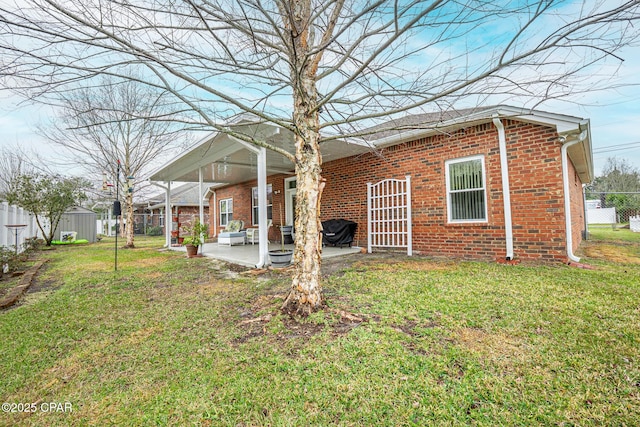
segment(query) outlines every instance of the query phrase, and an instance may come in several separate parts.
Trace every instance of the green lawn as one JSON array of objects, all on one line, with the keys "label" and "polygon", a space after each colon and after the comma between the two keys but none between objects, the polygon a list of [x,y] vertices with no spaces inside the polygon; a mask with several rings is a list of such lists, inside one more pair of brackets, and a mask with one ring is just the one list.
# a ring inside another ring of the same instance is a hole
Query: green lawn
[{"label": "green lawn", "polygon": [[[79,425],[308,426],[494,425],[640,426],[640,242],[626,241],[623,245],[593,238],[582,250],[593,271],[565,266],[508,266],[489,263],[435,261],[421,258],[394,257],[391,261],[364,255],[357,255],[349,268],[326,277],[324,289],[330,308],[298,322],[277,313],[288,284],[288,277],[276,274],[256,275],[229,271],[219,262],[158,250],[161,239],[137,239],[137,250],[119,250],[119,272],[113,272],[113,240],[82,247],[63,247],[42,254],[52,259],[38,278],[37,291],[29,294],[18,307],[0,313],[0,397],[2,402],[36,404],[36,413],[1,413],[0,425]],[[616,247],[625,250],[615,263],[608,260]],[[60,412],[42,411],[51,402],[61,403]]]},{"label": "green lawn", "polygon": [[614,228],[610,226],[598,227],[594,226],[589,228],[590,239],[597,241],[605,241],[616,242],[614,241],[636,243],[640,244],[640,233],[635,232],[631,232],[629,228]]}]

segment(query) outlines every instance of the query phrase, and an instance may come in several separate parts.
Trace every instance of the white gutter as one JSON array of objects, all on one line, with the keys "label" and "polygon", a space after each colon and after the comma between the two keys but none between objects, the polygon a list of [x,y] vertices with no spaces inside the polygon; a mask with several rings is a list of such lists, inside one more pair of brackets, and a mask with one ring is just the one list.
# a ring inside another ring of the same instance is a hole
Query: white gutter
[{"label": "white gutter", "polygon": [[513,241],[513,235],[512,218],[510,194],[510,186],[508,168],[508,162],[506,144],[506,139],[504,127],[497,115],[493,115],[493,122],[498,131],[501,168],[501,172],[503,196],[504,212],[505,229],[506,251],[506,255],[505,259],[508,261],[513,260],[514,256]]},{"label": "white gutter", "polygon": [[565,217],[566,241],[567,255],[570,260],[574,262],[579,262],[580,258],[573,253],[573,249],[571,215],[571,207],[570,192],[568,170],[568,157],[567,150],[568,148],[585,140],[589,133],[585,130],[583,130],[576,139],[566,142],[566,137],[561,137],[561,141],[564,142],[561,148],[561,157],[563,181]]}]

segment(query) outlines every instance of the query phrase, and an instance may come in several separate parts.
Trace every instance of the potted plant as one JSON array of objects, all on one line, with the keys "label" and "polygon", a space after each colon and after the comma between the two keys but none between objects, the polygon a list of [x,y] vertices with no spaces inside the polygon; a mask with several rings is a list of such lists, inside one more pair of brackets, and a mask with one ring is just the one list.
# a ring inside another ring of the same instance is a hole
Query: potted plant
[{"label": "potted plant", "polygon": [[280,223],[279,227],[281,234],[281,248],[279,249],[269,251],[270,260],[273,267],[279,268],[288,266],[291,262],[293,251],[289,249],[285,249],[285,231],[283,230],[284,224],[282,212],[282,207],[280,203],[279,207],[280,213]]},{"label": "potted plant", "polygon": [[183,243],[186,247],[188,257],[193,257],[197,254],[199,246],[203,245],[204,241],[208,234],[208,226],[200,222],[199,218],[195,218],[192,226],[184,228],[188,235],[184,238]]}]

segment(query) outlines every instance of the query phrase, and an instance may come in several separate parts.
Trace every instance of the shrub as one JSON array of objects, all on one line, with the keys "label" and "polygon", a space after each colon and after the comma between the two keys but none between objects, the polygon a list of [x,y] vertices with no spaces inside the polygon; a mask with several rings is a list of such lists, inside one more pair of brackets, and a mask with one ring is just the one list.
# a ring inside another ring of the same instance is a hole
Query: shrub
[{"label": "shrub", "polygon": [[2,246],[0,249],[0,276],[2,276],[2,273],[15,271],[19,263],[19,255],[16,255],[15,250],[11,248]]},{"label": "shrub", "polygon": [[149,236],[161,236],[163,233],[162,227],[156,226],[150,226],[152,227],[148,227],[146,233]]}]

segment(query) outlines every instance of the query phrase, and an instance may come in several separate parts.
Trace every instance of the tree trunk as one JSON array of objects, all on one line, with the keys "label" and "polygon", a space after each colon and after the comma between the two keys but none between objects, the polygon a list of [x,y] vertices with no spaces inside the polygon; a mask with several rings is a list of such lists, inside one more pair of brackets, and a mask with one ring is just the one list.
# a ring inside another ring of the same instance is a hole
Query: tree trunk
[{"label": "tree trunk", "polygon": [[311,155],[306,155],[304,167],[298,167],[296,172],[297,182],[296,200],[295,247],[293,260],[294,270],[290,291],[283,305],[283,310],[292,314],[297,314],[305,316],[319,309],[322,305],[321,268],[321,244],[320,203],[322,190],[324,186],[320,173],[321,157],[316,143],[315,153]]},{"label": "tree trunk", "polygon": [[320,308],[322,304],[321,271],[320,205],[322,192],[324,186],[321,175],[322,156],[320,151],[319,116],[317,109],[317,93],[314,73],[310,72],[295,73],[294,109],[293,120],[296,131],[296,169],[297,185],[296,196],[295,249],[293,261],[294,271],[290,292],[283,305],[284,311],[305,316]]},{"label": "tree trunk", "polygon": [[126,213],[126,223],[125,227],[126,245],[127,248],[134,248],[134,225],[133,202],[133,194],[127,191],[125,199]]},{"label": "tree trunk", "polygon": [[35,214],[36,223],[39,229],[40,230],[45,241],[45,246],[49,247],[52,246],[53,234],[53,229],[47,230],[47,232],[45,232],[45,230],[43,226],[40,221],[39,215]]}]

